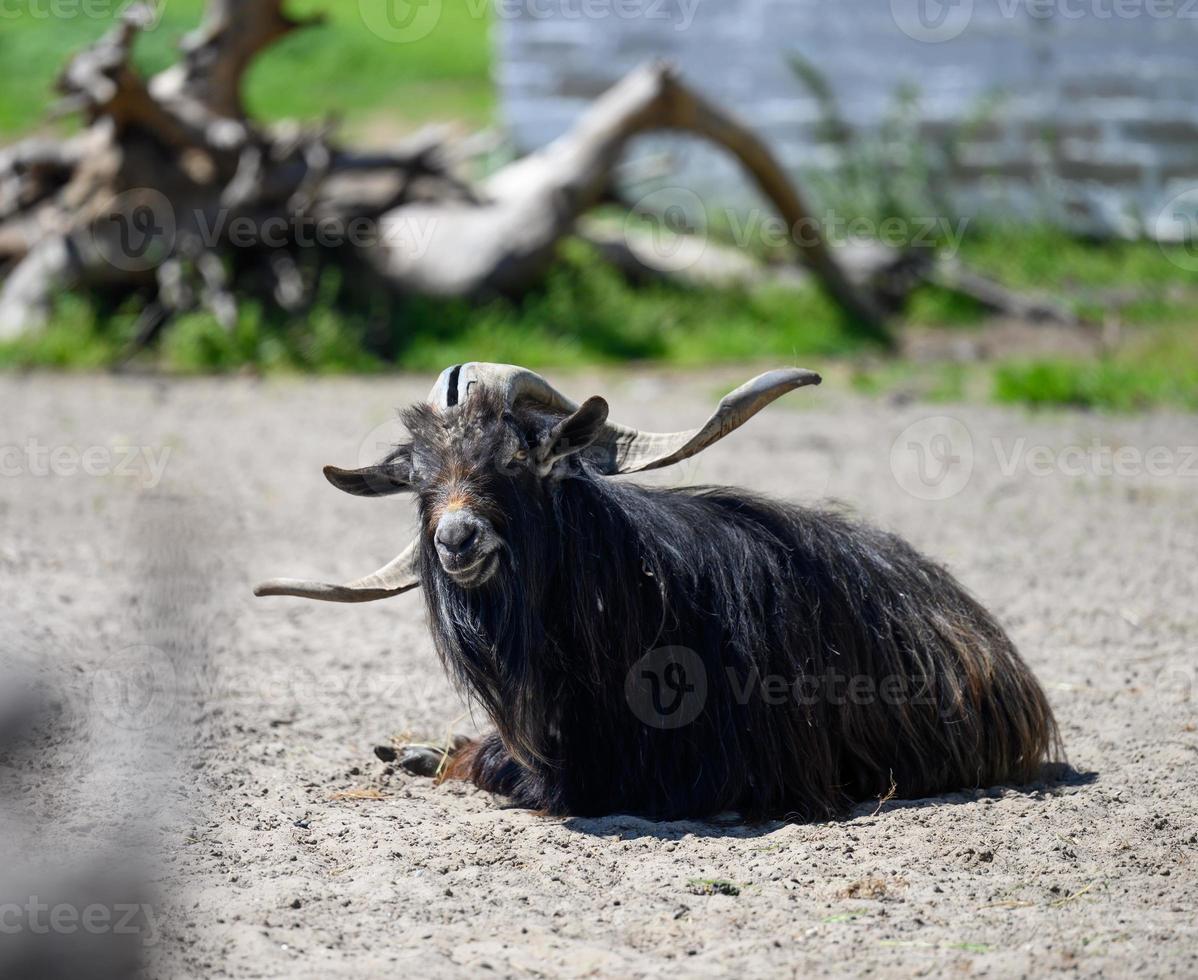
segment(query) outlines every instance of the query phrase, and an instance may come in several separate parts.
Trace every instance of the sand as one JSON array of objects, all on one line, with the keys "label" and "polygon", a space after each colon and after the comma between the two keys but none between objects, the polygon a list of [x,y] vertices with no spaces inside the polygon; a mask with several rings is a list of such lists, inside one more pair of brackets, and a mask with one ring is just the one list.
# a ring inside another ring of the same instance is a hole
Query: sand
[{"label": "sand", "polygon": [[[371,461],[398,432],[393,409],[424,395],[432,379],[175,381],[35,375],[0,379],[0,570],[6,627],[0,657],[32,681],[41,709],[3,774],[8,895],[48,884],[55,864],[71,888],[86,868],[107,883],[132,873],[153,921],[134,937],[149,977],[582,976],[1068,975],[1198,975],[1198,795],[1198,606],[1198,417],[1165,413],[1131,417],[865,400],[828,386],[791,395],[699,460],[654,478],[661,482],[728,482],[802,502],[838,499],[945,563],[1005,624],[1044,685],[1057,714],[1072,767],[1062,783],[867,803],[842,822],[795,825],[540,818],[473,789],[410,777],[375,758],[374,745],[486,728],[448,685],[432,648],[418,594],[355,607],[252,597],[253,583],[277,575],[346,579],[371,570],[399,549],[413,525],[410,501],[350,499],[326,485],[319,467]],[[571,393],[605,393],[617,418],[667,429],[696,422],[743,371],[686,374],[553,375]]]}]

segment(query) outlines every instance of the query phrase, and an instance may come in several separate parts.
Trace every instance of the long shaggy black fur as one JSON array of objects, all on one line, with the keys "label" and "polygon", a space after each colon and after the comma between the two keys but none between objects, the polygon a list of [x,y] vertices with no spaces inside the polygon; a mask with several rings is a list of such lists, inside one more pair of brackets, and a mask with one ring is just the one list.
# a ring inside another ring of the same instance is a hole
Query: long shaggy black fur
[{"label": "long shaggy black fur", "polygon": [[[451,676],[485,707],[498,732],[467,749],[455,766],[457,774],[523,805],[554,814],[590,815],[623,812],[658,818],[700,817],[730,810],[752,817],[824,818],[844,812],[853,802],[891,793],[908,799],[962,788],[1031,781],[1059,745],[1053,716],[1042,690],[1000,626],[948,573],[900,539],[832,512],[795,507],[727,488],[652,489],[595,474],[581,453],[547,478],[505,463],[515,426],[532,445],[552,421],[530,412],[502,420],[502,407],[480,396],[442,414],[424,406],[407,412],[420,504],[425,523],[422,578],[435,644]],[[462,589],[445,574],[428,540],[451,486],[489,518],[506,543],[499,571],[481,588]],[[695,718],[677,728],[647,720],[627,700],[628,676],[665,647],[685,648],[687,677],[676,673],[645,679],[697,697],[696,668],[704,674],[706,692]]]}]

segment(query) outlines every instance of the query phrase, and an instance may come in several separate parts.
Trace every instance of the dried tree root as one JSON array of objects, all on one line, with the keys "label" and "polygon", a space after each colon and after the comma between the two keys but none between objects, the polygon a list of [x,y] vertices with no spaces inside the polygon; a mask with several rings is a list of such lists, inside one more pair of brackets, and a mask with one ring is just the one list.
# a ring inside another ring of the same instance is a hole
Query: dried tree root
[{"label": "dried tree root", "polygon": [[[763,142],[741,123],[688,88],[669,65],[651,64],[634,71],[597,100],[564,136],[474,185],[453,172],[455,153],[442,136],[423,135],[389,153],[356,153],[333,144],[327,126],[263,128],[246,115],[241,93],[244,74],[258,53],[286,34],[313,23],[288,17],[280,0],[209,0],[202,25],[184,40],[180,62],[151,78],[143,79],[131,62],[132,45],[153,14],[146,8],[132,8],[104,37],[72,58],[58,79],[64,107],[84,115],[86,131],[61,143],[34,139],[0,153],[0,337],[11,337],[44,324],[56,295],[67,288],[127,289],[150,296],[131,354],[158,334],[176,314],[200,305],[228,326],[246,295],[262,295],[288,310],[302,311],[319,268],[331,264],[396,294],[478,299],[522,293],[540,282],[557,257],[557,246],[607,194],[628,141],[649,131],[670,130],[698,135],[725,149],[739,162],[790,230],[798,268],[811,275],[864,333],[892,346],[887,319],[922,276],[950,279],[997,307],[1014,296],[954,266],[892,253],[875,256],[858,269],[819,239],[802,196]],[[655,263],[629,240],[601,243],[601,255],[652,276]],[[315,247],[304,235],[316,226],[341,233]],[[750,276],[746,261],[716,258],[734,276]],[[236,238],[247,222],[261,233],[249,243]]]}]

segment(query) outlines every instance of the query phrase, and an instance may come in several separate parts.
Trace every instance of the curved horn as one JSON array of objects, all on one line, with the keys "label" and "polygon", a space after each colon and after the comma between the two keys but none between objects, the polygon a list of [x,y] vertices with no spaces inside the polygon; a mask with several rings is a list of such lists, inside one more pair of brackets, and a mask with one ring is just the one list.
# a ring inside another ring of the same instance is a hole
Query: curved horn
[{"label": "curved horn", "polygon": [[[627,474],[663,467],[690,458],[743,425],[758,412],[785,393],[800,387],[820,384],[822,379],[816,372],[797,368],[769,371],[748,381],[723,398],[715,411],[701,427],[681,432],[661,433],[642,431],[609,421],[603,434],[586,454],[605,475]],[[577,410],[579,405],[552,387],[541,375],[514,365],[473,362],[455,366],[444,371],[430,393],[429,401],[440,408],[452,407],[468,397],[476,384],[501,393],[508,407],[523,399],[539,402],[549,409],[569,414]]]},{"label": "curved horn", "polygon": [[[759,411],[784,394],[797,388],[821,383],[821,375],[809,370],[793,368],[770,371],[751,379],[721,399],[715,411],[702,426],[691,430],[669,433],[641,431],[611,423],[607,426],[607,434],[596,442],[596,449],[603,450],[597,461],[603,472],[609,475],[635,473],[662,467],[690,458],[742,426]],[[595,458],[594,448],[589,455]]]},{"label": "curved horn", "polygon": [[256,586],[253,593],[257,596],[290,596],[336,602],[351,603],[372,601],[400,594],[420,585],[418,572],[419,562],[419,542],[415,539],[408,547],[389,563],[371,574],[343,585],[337,585],[294,579],[274,579]]}]

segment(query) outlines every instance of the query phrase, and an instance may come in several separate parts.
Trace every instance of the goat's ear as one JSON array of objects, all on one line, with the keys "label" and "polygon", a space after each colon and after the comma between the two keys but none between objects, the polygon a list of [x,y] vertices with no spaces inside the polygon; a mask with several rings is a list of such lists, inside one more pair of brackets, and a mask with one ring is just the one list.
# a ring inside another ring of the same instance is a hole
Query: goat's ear
[{"label": "goat's ear", "polygon": [[352,470],[343,469],[333,466],[324,466],[323,473],[331,484],[344,492],[358,496],[380,496],[400,493],[411,489],[411,459],[405,456],[373,466]]},{"label": "goat's ear", "polygon": [[543,467],[548,468],[558,459],[581,451],[590,446],[603,431],[608,415],[608,404],[602,397],[594,396],[585,401],[574,413],[558,422],[547,435],[538,454]]}]

